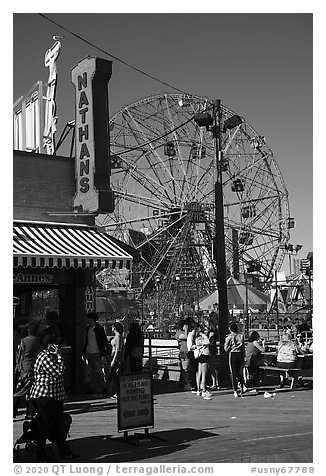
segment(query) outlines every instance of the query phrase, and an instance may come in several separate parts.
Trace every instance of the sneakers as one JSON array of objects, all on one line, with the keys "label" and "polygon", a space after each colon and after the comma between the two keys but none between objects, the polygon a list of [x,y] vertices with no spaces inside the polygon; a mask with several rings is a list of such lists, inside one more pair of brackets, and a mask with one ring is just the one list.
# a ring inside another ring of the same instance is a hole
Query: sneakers
[{"label": "sneakers", "polygon": [[201,396],[201,391],[199,390],[196,392],[197,396]]},{"label": "sneakers", "polygon": [[236,398],[240,397],[239,396],[237,391],[234,391],[234,397]]},{"label": "sneakers", "polygon": [[266,391],[265,392],[263,396],[265,398],[274,398],[276,395],[276,393],[270,393]]},{"label": "sneakers", "polygon": [[244,385],[243,384],[241,395],[245,394],[248,390],[248,388]]},{"label": "sneakers", "polygon": [[202,395],[203,399],[207,400],[211,400],[212,398],[211,392],[210,394],[207,390],[206,392],[203,392]]},{"label": "sneakers", "polygon": [[191,393],[196,394],[197,392],[196,388],[192,388],[191,391]]}]

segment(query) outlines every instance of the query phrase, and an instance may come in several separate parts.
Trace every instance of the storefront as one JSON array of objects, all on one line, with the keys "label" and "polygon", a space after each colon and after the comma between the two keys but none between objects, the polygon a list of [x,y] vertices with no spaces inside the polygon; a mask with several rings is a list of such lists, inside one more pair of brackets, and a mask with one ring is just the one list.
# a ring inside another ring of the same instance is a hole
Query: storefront
[{"label": "storefront", "polygon": [[81,353],[83,344],[85,328],[85,318],[87,311],[95,309],[95,271],[103,268],[120,269],[130,269],[133,258],[106,233],[98,231],[96,227],[84,225],[15,221],[13,238],[14,256],[13,292],[16,299],[15,312],[15,322],[23,332],[26,325],[31,319],[39,319],[42,326],[46,310],[57,311],[60,317],[60,324],[64,337],[64,350],[67,367],[66,385],[72,388],[81,386],[83,382],[83,369],[81,365]]}]

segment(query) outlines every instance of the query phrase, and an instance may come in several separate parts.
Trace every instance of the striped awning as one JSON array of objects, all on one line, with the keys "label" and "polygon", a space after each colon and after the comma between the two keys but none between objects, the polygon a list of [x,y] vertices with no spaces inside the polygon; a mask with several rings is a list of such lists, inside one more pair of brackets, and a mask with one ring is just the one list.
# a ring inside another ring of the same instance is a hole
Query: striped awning
[{"label": "striped awning", "polygon": [[116,239],[112,240],[108,233],[98,231],[95,227],[90,227],[81,225],[23,222],[14,222],[13,233],[13,245],[14,267],[66,268],[87,268],[100,269],[104,268],[131,269],[132,256],[123,249],[123,242],[120,247]]}]

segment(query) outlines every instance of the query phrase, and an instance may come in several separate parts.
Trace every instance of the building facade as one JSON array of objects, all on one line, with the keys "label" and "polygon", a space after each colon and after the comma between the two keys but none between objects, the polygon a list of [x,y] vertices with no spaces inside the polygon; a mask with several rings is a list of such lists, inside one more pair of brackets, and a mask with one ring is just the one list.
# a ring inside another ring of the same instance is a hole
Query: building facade
[{"label": "building facade", "polygon": [[67,367],[66,384],[69,388],[81,389],[86,381],[81,356],[84,340],[86,312],[95,308],[95,272],[106,268],[117,269],[130,269],[132,265],[131,250],[95,225],[95,219],[99,214],[112,212],[114,205],[113,193],[110,189],[108,110],[107,84],[111,76],[111,62],[97,58],[85,58],[72,71],[72,80],[75,85],[76,103],[76,158],[63,157],[47,153],[43,154],[38,150],[13,150],[13,279],[14,317],[16,324],[22,328],[32,319],[44,320],[46,310],[58,311],[64,338],[63,351]]}]

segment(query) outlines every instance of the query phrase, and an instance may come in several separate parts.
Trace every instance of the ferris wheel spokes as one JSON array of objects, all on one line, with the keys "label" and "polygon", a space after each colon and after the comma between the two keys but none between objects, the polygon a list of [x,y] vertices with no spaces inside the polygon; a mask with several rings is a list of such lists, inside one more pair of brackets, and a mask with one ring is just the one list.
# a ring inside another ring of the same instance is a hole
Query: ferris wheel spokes
[{"label": "ferris wheel spokes", "polygon": [[[175,132],[175,123],[174,123],[169,104],[167,99],[167,95],[165,95],[166,110],[167,110],[169,122],[171,126],[173,141],[174,144],[177,144],[177,152],[176,156],[178,161],[178,164],[182,170],[183,180],[181,188],[182,192],[181,191],[182,196],[184,192],[184,187],[187,183],[188,189],[188,193],[190,192],[187,173],[186,172],[184,168],[184,160],[182,155],[182,151],[178,141],[178,135],[176,130]],[[172,159],[171,157],[169,161],[172,166],[173,162],[173,157]]]},{"label": "ferris wheel spokes", "polygon": [[[197,270],[201,265],[202,287],[216,283],[207,269],[217,267],[212,256],[212,245],[215,233],[215,190],[216,174],[214,141],[210,131],[198,126],[194,120],[194,114],[211,111],[213,102],[204,97],[164,93],[141,100],[122,109],[110,119],[110,124],[117,124],[116,131],[112,131],[111,149],[121,154],[122,170],[112,174],[111,188],[117,191],[117,211],[111,221],[115,223],[111,229],[122,236],[123,227],[129,240],[133,230],[136,246],[144,245],[145,259],[139,269],[147,275],[166,273],[165,288],[175,289],[174,275],[177,271],[176,263],[181,250],[191,269]],[[281,260],[285,252],[277,249],[280,241],[286,241],[286,220],[289,213],[287,192],[279,170],[271,152],[264,141],[256,140],[259,136],[244,119],[241,124],[223,134],[223,193],[227,263],[229,270],[236,269],[232,262],[237,259],[243,272],[247,261],[257,259],[261,264],[260,278],[265,282],[272,271],[277,259]],[[235,113],[222,105],[222,124]],[[237,231],[232,240],[232,228]],[[171,142],[171,148],[166,147]]]},{"label": "ferris wheel spokes", "polygon": [[[153,154],[161,165],[170,178],[171,181],[176,184],[179,189],[180,193],[181,191],[180,186],[176,182],[174,177],[166,166],[160,155],[159,155],[157,151],[154,147],[152,143],[149,143],[149,146]],[[143,138],[148,140],[148,136],[147,138],[145,134],[141,126],[128,109],[128,113],[133,122],[143,137]],[[155,175],[159,181],[162,187],[164,187],[164,185],[161,181],[160,177],[157,173],[156,166],[158,164],[154,164],[150,163],[150,165]]]},{"label": "ferris wheel spokes", "polygon": [[[161,183],[158,182],[152,177],[148,174],[145,174],[139,170],[134,170],[132,175],[129,174],[127,185],[130,185],[130,182],[134,181],[139,184],[139,188],[144,189],[149,193],[149,197],[153,196],[159,200],[159,201],[163,201],[162,194],[162,190],[164,194],[166,202],[164,203],[171,203],[171,197],[166,193],[166,188],[161,186]],[[157,192],[160,190],[161,191],[161,195]],[[121,194],[125,193],[120,191],[120,195]],[[131,195],[127,193],[125,194],[131,196]]]}]

